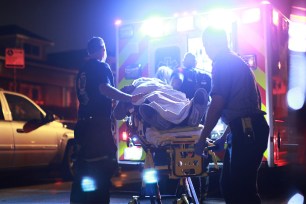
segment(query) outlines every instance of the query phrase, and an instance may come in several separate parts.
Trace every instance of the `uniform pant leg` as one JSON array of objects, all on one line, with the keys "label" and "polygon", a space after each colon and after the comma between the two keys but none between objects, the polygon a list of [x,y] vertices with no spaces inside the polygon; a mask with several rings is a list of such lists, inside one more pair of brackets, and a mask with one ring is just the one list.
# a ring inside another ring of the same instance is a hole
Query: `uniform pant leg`
[{"label": "uniform pant leg", "polygon": [[232,185],[230,182],[230,156],[231,146],[228,146],[226,150],[225,149],[225,154],[224,156],[222,170],[220,180],[220,189],[223,196],[227,204],[228,203],[231,201],[231,191]]},{"label": "uniform pant leg", "polygon": [[261,203],[260,198],[257,191],[257,175],[258,169],[261,163],[263,153],[267,146],[267,142],[269,131],[269,129],[263,116],[258,116],[251,119],[254,133],[255,140],[253,141],[248,140],[244,134],[241,119],[238,119],[231,123],[232,141],[232,153],[230,161],[230,169],[229,167],[230,175],[230,182],[232,186],[231,191],[231,203]]},{"label": "uniform pant leg", "polygon": [[[70,203],[101,203],[106,204],[110,203],[110,192],[109,192],[111,185],[111,179],[117,167],[117,162],[113,159],[106,159],[108,160],[103,160],[95,162],[88,162],[80,161],[76,166],[76,175],[74,180],[72,184],[70,199]],[[86,183],[84,179],[90,179],[89,182]]]}]

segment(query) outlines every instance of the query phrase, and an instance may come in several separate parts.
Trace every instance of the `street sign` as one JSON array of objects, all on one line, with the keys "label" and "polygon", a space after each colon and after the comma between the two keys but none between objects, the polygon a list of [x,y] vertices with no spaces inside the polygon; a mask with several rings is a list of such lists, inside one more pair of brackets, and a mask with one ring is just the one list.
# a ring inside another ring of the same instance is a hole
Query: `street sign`
[{"label": "street sign", "polygon": [[25,68],[24,51],[23,49],[17,48],[6,48],[5,57],[5,67],[8,68],[17,68],[21,69]]}]

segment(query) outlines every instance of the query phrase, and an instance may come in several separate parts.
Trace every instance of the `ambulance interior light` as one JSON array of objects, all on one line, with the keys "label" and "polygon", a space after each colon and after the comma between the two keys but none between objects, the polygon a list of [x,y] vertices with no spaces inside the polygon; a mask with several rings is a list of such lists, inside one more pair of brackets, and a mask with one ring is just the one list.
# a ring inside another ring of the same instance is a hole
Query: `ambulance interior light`
[{"label": "ambulance interior light", "polygon": [[124,75],[126,79],[136,79],[140,77],[141,77],[142,73],[142,65],[140,64],[131,64],[127,65],[124,69],[124,74],[126,75]]}]

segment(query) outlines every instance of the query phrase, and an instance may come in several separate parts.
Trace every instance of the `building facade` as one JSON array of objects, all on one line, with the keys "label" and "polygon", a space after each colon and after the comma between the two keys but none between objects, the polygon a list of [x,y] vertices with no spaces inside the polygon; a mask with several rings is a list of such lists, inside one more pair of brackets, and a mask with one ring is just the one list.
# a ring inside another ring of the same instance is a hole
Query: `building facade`
[{"label": "building facade", "polygon": [[[0,26],[0,88],[24,94],[32,99],[46,110],[50,110],[63,119],[67,119],[72,120],[76,119],[77,102],[74,85],[74,82],[78,67],[63,67],[56,65],[49,60],[46,51],[47,48],[53,45],[54,43],[16,25]],[[24,68],[7,68],[5,62],[6,50],[7,48],[20,49],[24,49]]]}]

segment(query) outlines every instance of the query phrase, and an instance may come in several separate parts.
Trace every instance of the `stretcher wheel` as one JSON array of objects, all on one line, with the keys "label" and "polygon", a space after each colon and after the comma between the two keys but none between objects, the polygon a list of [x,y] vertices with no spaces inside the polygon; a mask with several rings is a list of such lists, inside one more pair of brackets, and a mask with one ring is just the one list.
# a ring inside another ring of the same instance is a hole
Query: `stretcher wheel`
[{"label": "stretcher wheel", "polygon": [[128,204],[140,204],[139,199],[138,201],[139,196],[133,196],[131,202],[130,200]]},{"label": "stretcher wheel", "polygon": [[173,204],[189,204],[190,203],[186,194],[182,194],[181,196],[182,197],[173,202]]}]

